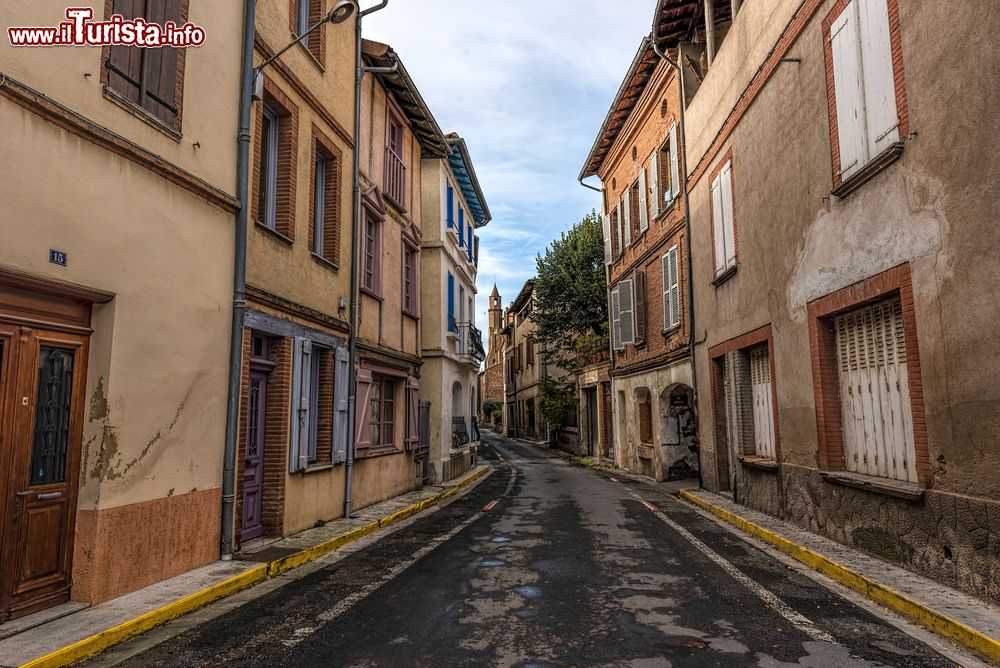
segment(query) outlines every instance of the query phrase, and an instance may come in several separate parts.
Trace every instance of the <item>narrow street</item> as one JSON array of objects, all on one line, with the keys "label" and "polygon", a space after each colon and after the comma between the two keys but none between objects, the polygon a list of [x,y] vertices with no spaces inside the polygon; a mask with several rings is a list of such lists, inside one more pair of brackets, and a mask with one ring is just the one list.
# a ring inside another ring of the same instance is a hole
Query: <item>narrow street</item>
[{"label": "narrow street", "polygon": [[[483,455],[499,469],[465,496],[340,561],[207,622],[126,661],[127,666],[671,666],[867,666],[954,666],[924,645],[709,522],[657,486],[644,484],[577,466],[538,448],[486,433]],[[107,658],[97,657],[91,664],[108,665]]]}]

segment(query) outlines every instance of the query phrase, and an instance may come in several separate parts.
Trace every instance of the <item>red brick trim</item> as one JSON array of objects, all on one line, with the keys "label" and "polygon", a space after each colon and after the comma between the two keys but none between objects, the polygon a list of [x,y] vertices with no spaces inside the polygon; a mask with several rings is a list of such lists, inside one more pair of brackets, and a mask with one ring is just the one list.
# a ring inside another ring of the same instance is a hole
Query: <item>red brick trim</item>
[{"label": "red brick trim", "polygon": [[259,197],[261,184],[260,163],[259,156],[262,138],[263,106],[267,106],[280,118],[278,146],[275,206],[275,224],[274,231],[290,240],[294,240],[295,229],[296,192],[298,153],[298,108],[271,79],[265,76],[264,81],[264,103],[255,105],[254,142],[251,197],[251,214],[254,221],[260,222]]},{"label": "red brick trim", "polygon": [[816,408],[819,467],[825,470],[841,470],[846,467],[841,420],[839,386],[833,324],[833,315],[899,294],[901,303],[907,358],[907,368],[915,446],[915,465],[920,483],[930,488],[932,482],[922,389],[922,380],[916,328],[913,292],[909,264],[905,263],[859,282],[812,301],[807,306]]},{"label": "red brick trim", "polygon": [[713,399],[713,412],[716,417],[719,413],[718,408],[721,401],[721,387],[716,387],[719,382],[715,373],[711,372],[715,367],[715,363],[728,353],[737,350],[742,350],[754,347],[763,343],[767,343],[767,348],[771,382],[772,413],[775,439],[775,456],[777,461],[781,461],[782,457],[779,423],[779,405],[777,395],[776,357],[774,343],[772,326],[769,324],[709,348],[711,390]]},{"label": "red brick trim", "polygon": [[[281,76],[302,99],[346,144],[349,148],[353,148],[354,144],[351,133],[341,125],[327,108],[316,96],[312,91],[312,88],[303,83],[288,66],[284,64],[280,59],[269,64],[268,69],[277,71]],[[255,48],[261,57],[266,59],[273,56],[275,52],[261,36],[259,32],[255,36]]]},{"label": "red brick trim", "polygon": [[[822,22],[823,45],[825,62],[832,161],[832,174],[834,190],[842,184],[839,138],[832,47],[830,36],[831,26],[847,7],[852,0],[838,0],[831,9]],[[890,43],[893,67],[897,113],[900,121],[898,130],[901,140],[905,140],[909,134],[909,120],[902,52],[898,0],[887,0],[890,32]]]},{"label": "red brick trim", "polygon": [[708,167],[729,140],[732,133],[781,64],[781,59],[785,57],[801,35],[824,0],[806,0],[787,26],[768,57],[764,61],[732,110],[710,146],[698,161],[692,172],[688,182],[689,191],[695,187],[700,179],[706,174]]},{"label": "red brick trim", "polygon": [[315,228],[314,222],[315,212],[315,187],[316,179],[315,168],[316,162],[315,157],[317,153],[321,153],[326,161],[326,191],[324,197],[324,244],[322,258],[336,267],[340,267],[341,209],[341,181],[343,158],[341,150],[317,126],[313,125],[310,157],[311,165],[309,191],[309,211],[308,242],[310,251],[313,253]]},{"label": "red brick trim", "polygon": [[231,213],[235,213],[239,208],[239,202],[235,198],[198,177],[174,165],[158,155],[96,123],[7,75],[0,86],[0,94],[16,104],[58,127],[121,157],[131,161],[172,183]]},{"label": "red brick trim", "polygon": [[[102,47],[101,66],[101,82],[104,96],[122,107],[141,120],[175,140],[180,142],[182,129],[184,80],[185,80],[186,48],[177,49],[177,77],[175,83],[175,105],[178,111],[172,123],[168,124],[151,114],[141,107],[108,88],[109,80],[109,71],[107,65],[110,55],[110,45],[106,45]],[[180,25],[187,23],[189,16],[189,0],[180,0]],[[114,13],[114,0],[105,0],[104,15],[104,20],[108,21]]]}]

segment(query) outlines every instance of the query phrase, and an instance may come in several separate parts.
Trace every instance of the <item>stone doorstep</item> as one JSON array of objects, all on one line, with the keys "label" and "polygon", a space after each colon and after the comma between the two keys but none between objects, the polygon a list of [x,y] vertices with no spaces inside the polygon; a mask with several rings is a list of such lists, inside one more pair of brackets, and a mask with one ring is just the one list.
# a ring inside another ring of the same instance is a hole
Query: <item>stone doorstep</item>
[{"label": "stone doorstep", "polygon": [[91,606],[84,603],[66,604],[0,625],[0,668],[12,668],[70,645],[149,613],[229,579],[260,567],[265,552],[268,557],[284,556],[317,546],[351,530],[389,516],[455,486],[484,466],[478,466],[456,479],[440,485],[432,485],[373,505],[353,513],[350,519],[341,518],[279,540],[258,544],[255,551],[249,551],[233,561],[218,561],[135,591],[113,600]]},{"label": "stone doorstep", "polygon": [[[747,521],[757,525],[877,583],[909,598],[926,608],[933,610],[994,639],[1000,640],[1000,608],[980,599],[956,590],[905,569],[803,529],[781,520],[738,504],[726,497],[699,488],[690,493]],[[735,528],[719,519],[727,527]]]}]

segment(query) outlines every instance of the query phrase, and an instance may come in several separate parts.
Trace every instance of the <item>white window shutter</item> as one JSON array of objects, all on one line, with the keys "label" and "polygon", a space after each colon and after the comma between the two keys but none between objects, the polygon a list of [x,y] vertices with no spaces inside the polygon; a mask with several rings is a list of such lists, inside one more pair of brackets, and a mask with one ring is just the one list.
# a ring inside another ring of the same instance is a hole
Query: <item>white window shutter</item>
[{"label": "white window shutter", "polygon": [[678,253],[678,248],[675,244],[662,258],[663,288],[664,322],[665,328],[669,329],[679,324],[680,320],[679,307]]},{"label": "white window shutter", "polygon": [[631,243],[631,189],[627,187],[622,197],[622,207],[624,211],[624,247],[628,247]]},{"label": "white window shutter", "polygon": [[609,214],[604,214],[602,220],[603,230],[604,246],[605,264],[609,266],[612,262],[612,249],[611,226],[611,219]]},{"label": "white window shutter", "polygon": [[659,191],[660,183],[659,150],[655,150],[651,156],[649,166],[649,191],[648,200],[650,204],[650,214],[653,219],[658,217],[660,210],[660,198]]},{"label": "white window shutter", "polygon": [[720,174],[716,176],[711,185],[713,226],[714,253],[715,259],[715,268],[716,274],[722,273],[726,269],[725,258],[724,208]]},{"label": "white window shutter", "polygon": [[617,217],[616,224],[617,228],[616,247],[616,255],[620,256],[623,248],[623,219],[622,202],[619,198],[616,205],[617,209]]},{"label": "white window shutter", "polygon": [[348,349],[339,346],[335,351],[334,388],[334,425],[332,463],[337,464],[346,462],[346,456],[350,425],[349,404],[349,369],[350,363]]},{"label": "white window shutter", "polygon": [[621,333],[620,344],[622,347],[626,344],[635,344],[634,287],[633,280],[625,280],[620,282],[619,287],[620,323],[620,329]]},{"label": "white window shutter", "polygon": [[649,226],[648,220],[647,199],[647,179],[645,166],[643,166],[640,171],[638,182],[639,200],[639,228],[641,233],[647,230]]},{"label": "white window shutter", "polygon": [[675,124],[670,127],[669,138],[670,169],[671,185],[671,200],[676,197],[680,190],[680,177],[679,162],[678,143],[677,126]]},{"label": "white window shutter", "polygon": [[895,91],[895,81],[892,59],[888,6],[886,0],[860,0],[859,13],[859,23],[864,101],[868,139],[869,160],[899,140],[899,122]]},{"label": "white window shutter", "polygon": [[733,214],[733,193],[731,161],[727,161],[720,174],[721,180],[724,218],[725,248],[725,256],[726,268],[734,266],[736,259],[735,232]]},{"label": "white window shutter", "polygon": [[610,293],[611,303],[611,324],[612,350],[618,350],[622,349],[621,340],[620,294],[619,287],[615,286]]},{"label": "white window shutter", "polygon": [[312,342],[303,338],[296,338],[294,346],[293,382],[289,469],[291,473],[308,468],[308,463],[312,434],[310,413],[312,382]]},{"label": "white window shutter", "polygon": [[831,48],[833,64],[840,160],[841,178],[846,180],[867,162],[864,101],[861,77],[860,49],[857,13],[857,0],[852,0],[831,26]]}]

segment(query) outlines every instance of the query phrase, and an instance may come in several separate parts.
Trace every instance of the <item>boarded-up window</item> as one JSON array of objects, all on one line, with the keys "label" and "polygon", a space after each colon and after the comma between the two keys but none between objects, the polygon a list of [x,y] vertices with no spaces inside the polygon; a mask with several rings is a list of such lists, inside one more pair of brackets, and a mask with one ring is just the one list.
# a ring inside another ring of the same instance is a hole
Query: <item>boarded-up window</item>
[{"label": "boarded-up window", "polygon": [[[173,47],[146,48],[137,46],[112,46],[107,49],[107,59],[105,63],[107,88],[125,100],[137,106],[168,126],[179,131],[183,51]],[[113,14],[121,15],[126,19],[143,18],[146,22],[162,25],[170,21],[179,26],[184,23],[180,0],[114,0],[112,7]]]},{"label": "boarded-up window", "polygon": [[918,483],[915,458],[915,447],[907,367],[907,353],[903,327],[902,306],[898,297],[836,316],[835,327],[846,470],[870,475]]}]

